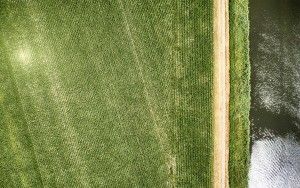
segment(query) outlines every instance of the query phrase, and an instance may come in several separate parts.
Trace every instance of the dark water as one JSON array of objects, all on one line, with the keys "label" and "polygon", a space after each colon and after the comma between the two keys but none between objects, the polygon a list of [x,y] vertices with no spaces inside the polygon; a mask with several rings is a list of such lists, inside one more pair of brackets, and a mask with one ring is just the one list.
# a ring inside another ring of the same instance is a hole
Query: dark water
[{"label": "dark water", "polygon": [[250,55],[252,67],[251,80],[252,98],[250,118],[251,118],[252,129],[251,162],[249,179],[249,187],[254,188],[263,188],[300,187],[300,0],[250,0]]}]

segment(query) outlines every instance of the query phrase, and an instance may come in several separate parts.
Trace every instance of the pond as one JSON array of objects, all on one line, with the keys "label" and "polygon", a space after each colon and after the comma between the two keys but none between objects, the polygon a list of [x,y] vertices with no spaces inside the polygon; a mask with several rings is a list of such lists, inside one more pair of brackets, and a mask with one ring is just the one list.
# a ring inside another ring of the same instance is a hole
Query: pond
[{"label": "pond", "polygon": [[249,178],[249,188],[259,188],[300,187],[300,0],[250,0],[250,49],[251,73],[251,110],[250,114],[251,124],[251,158]]}]

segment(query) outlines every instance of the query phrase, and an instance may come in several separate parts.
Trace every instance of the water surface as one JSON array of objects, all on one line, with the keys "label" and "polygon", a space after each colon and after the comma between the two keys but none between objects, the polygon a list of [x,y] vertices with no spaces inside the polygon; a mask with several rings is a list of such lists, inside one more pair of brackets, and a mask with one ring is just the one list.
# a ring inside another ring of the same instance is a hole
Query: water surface
[{"label": "water surface", "polygon": [[254,188],[300,187],[300,1],[294,0],[250,0],[250,54],[252,71],[251,76],[251,96],[252,98],[250,115],[252,127],[251,161],[249,179],[249,187]]}]

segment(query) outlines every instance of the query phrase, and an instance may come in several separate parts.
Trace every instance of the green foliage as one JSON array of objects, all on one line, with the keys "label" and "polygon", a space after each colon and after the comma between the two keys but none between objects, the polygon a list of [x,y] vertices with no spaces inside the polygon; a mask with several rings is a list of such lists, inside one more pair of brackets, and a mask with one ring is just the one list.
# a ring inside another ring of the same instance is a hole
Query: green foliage
[{"label": "green foliage", "polygon": [[230,187],[237,188],[243,188],[248,186],[248,173],[250,152],[249,145],[249,128],[250,124],[249,120],[250,102],[250,73],[249,50],[249,30],[248,7],[248,0],[238,0],[236,1],[232,0],[229,2],[230,8],[230,74],[230,85],[231,83],[230,92],[230,150],[229,169]]}]

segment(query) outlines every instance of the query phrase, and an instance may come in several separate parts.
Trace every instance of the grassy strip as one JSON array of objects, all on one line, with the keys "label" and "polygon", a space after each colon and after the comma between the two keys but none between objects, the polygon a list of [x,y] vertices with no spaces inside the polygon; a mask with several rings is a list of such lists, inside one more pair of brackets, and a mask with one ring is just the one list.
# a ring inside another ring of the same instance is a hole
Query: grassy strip
[{"label": "grassy strip", "polygon": [[230,187],[238,188],[247,187],[248,183],[248,173],[250,152],[249,147],[249,129],[250,121],[249,123],[250,100],[250,73],[249,50],[249,31],[248,8],[248,0],[231,0],[229,5],[230,7],[229,15],[230,21],[230,82],[230,143],[229,170],[229,179]]}]

